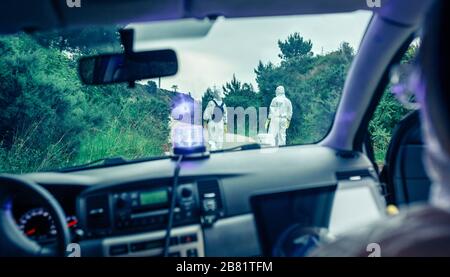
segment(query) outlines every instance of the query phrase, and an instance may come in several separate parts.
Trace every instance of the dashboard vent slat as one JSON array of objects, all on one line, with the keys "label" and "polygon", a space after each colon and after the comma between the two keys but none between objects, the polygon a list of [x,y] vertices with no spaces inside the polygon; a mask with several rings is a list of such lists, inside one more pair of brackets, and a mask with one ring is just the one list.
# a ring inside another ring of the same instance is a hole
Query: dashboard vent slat
[{"label": "dashboard vent slat", "polygon": [[102,229],[110,227],[110,222],[109,217],[110,213],[109,211],[109,207],[108,194],[98,195],[90,196],[86,199],[87,221],[87,227],[90,229]]},{"label": "dashboard vent slat", "polygon": [[374,177],[369,169],[363,169],[361,170],[356,170],[348,171],[336,172],[336,176],[338,180],[356,180],[357,177],[361,178],[368,177]]}]

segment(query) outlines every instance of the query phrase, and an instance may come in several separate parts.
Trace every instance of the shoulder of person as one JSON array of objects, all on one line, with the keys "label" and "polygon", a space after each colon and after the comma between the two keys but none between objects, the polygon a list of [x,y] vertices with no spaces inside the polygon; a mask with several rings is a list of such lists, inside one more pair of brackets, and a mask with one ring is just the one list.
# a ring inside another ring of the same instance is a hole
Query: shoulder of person
[{"label": "shoulder of person", "polygon": [[427,205],[417,205],[403,211],[398,215],[384,219],[352,233],[349,233],[332,243],[324,246],[316,250],[312,255],[315,256],[353,256],[362,257],[367,256],[371,253],[368,247],[372,244],[376,244],[380,246],[381,256],[403,257],[401,256],[450,256],[450,213],[446,211]]}]

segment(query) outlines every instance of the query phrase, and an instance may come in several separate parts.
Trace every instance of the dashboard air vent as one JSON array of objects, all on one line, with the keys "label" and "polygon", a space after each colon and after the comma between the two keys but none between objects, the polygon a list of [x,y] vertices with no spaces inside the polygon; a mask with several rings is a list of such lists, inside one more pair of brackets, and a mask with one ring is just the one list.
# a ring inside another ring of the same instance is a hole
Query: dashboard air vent
[{"label": "dashboard air vent", "polygon": [[109,214],[110,214],[109,210],[109,206],[108,195],[104,194],[105,195],[96,195],[87,197],[86,202],[86,210],[87,228],[91,230],[96,229],[100,229],[109,228],[110,226]]},{"label": "dashboard air vent", "polygon": [[205,227],[212,226],[217,219],[224,216],[224,212],[221,193],[219,183],[217,179],[211,179],[207,180],[202,180],[197,182],[199,195],[201,214],[201,224]]},{"label": "dashboard air vent", "polygon": [[366,169],[362,169],[360,170],[344,171],[335,173],[338,180],[347,180],[356,181],[362,179],[360,178],[368,177],[372,177],[374,176],[371,171],[372,170]]},{"label": "dashboard air vent", "polygon": [[217,209],[221,210],[223,206],[221,196],[219,184],[217,179],[210,179],[208,180],[204,180],[198,181],[198,188],[199,196],[201,201],[205,199],[215,199],[217,204]]}]

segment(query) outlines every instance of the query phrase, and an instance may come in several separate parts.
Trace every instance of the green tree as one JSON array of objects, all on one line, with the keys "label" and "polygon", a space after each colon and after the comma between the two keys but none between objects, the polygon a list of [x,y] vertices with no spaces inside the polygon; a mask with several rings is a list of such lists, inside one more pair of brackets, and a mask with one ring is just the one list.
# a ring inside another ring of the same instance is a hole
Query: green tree
[{"label": "green tree", "polygon": [[31,35],[39,43],[46,48],[52,47],[61,51],[78,52],[85,54],[91,54],[100,51],[105,52],[120,51],[122,48],[120,40],[119,30],[125,26],[120,25],[114,25],[110,26],[99,26],[87,27],[80,29],[81,28],[76,28],[43,32],[37,32]]},{"label": "green tree", "polygon": [[[261,105],[260,94],[256,93],[252,85],[248,83],[243,83],[237,79],[234,73],[231,81],[227,82],[223,87],[223,91],[226,96],[224,100],[228,108],[243,108],[244,110],[251,107],[256,109],[256,112]],[[246,118],[245,122],[244,131],[241,135],[249,136],[253,136],[257,134],[250,134],[249,125],[249,118]],[[237,133],[238,127],[236,124],[234,124],[235,130],[228,130],[234,132],[232,133]],[[235,117],[235,123],[238,123]],[[258,112],[256,116],[259,116]]]},{"label": "green tree", "polygon": [[157,89],[158,90],[156,82],[152,81],[148,81],[147,84],[147,90],[150,94],[154,94],[157,93]]},{"label": "green tree", "polygon": [[278,40],[278,45],[281,52],[279,55],[280,59],[287,60],[297,57],[307,56],[311,56],[314,54],[311,52],[313,44],[312,44],[311,40],[305,40],[299,33],[295,33],[289,36],[285,41]]}]

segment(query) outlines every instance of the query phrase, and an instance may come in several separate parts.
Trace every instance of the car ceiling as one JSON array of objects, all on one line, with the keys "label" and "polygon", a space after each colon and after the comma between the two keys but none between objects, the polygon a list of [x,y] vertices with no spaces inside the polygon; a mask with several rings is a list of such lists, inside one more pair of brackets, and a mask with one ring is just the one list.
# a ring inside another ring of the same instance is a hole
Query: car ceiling
[{"label": "car ceiling", "polygon": [[[3,0],[0,5],[3,14],[0,18],[0,33],[11,33],[23,30],[35,30],[85,25],[158,21],[185,18],[200,18],[220,16],[231,17],[247,17],[304,14],[315,14],[349,12],[359,10],[372,10],[389,19],[396,21],[401,24],[410,24],[417,20],[415,9],[423,5],[416,6],[413,2],[429,2],[421,0],[292,0],[207,0],[167,0],[163,1],[147,0],[81,0],[81,8],[69,8],[65,0],[42,0],[38,1],[32,0]],[[369,8],[367,3],[381,1],[381,8]]]}]

